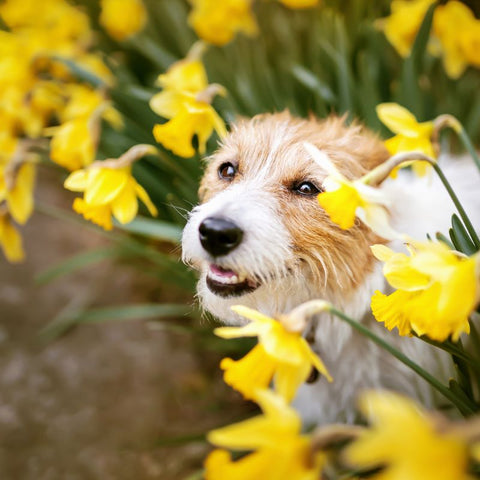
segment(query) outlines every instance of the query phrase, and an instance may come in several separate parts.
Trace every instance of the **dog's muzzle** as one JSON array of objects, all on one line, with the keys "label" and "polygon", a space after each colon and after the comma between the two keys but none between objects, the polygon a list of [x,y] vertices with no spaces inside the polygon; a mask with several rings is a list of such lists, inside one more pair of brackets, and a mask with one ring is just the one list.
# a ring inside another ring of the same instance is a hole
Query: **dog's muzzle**
[{"label": "dog's muzzle", "polygon": [[208,217],[199,225],[199,237],[202,247],[210,254],[215,257],[223,256],[228,254],[233,250],[241,243],[243,236],[243,231],[236,224],[229,220],[217,217]]}]

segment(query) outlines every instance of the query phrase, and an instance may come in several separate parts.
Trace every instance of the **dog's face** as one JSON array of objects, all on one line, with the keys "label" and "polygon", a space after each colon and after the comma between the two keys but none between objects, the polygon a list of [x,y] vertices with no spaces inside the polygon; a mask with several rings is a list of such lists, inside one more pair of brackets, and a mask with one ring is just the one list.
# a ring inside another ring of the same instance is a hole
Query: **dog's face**
[{"label": "dog's face", "polygon": [[374,261],[369,246],[379,239],[358,220],[352,229],[345,231],[332,223],[317,201],[326,172],[310,158],[303,144],[308,141],[324,152],[347,178],[357,178],[387,158],[388,154],[379,139],[359,126],[345,126],[342,119],[333,117],[322,122],[296,119],[285,113],[263,116],[239,123],[209,161],[200,189],[201,204],[193,209],[183,235],[183,260],[201,272],[197,292],[204,307],[225,322],[238,321],[228,307],[239,303],[258,309],[268,314],[284,312],[311,298],[348,299],[372,270]]}]

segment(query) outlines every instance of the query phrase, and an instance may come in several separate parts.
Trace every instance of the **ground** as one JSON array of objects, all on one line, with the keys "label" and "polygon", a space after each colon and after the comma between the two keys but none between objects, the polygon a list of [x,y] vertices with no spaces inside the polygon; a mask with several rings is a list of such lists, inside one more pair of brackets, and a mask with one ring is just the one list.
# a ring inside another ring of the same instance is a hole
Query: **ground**
[{"label": "ground", "polygon": [[[169,480],[196,478],[209,446],[201,441],[174,447],[159,447],[162,438],[195,434],[230,422],[246,411],[240,399],[223,385],[218,367],[218,354],[202,352],[192,337],[155,328],[159,323],[132,321],[79,326],[60,338],[48,341],[40,335],[41,330],[62,310],[77,304],[110,305],[157,300],[169,301],[169,291],[160,285],[137,277],[139,272],[125,265],[103,263],[41,286],[35,283],[35,276],[62,259],[106,243],[104,239],[82,228],[37,212],[22,230],[28,260],[21,265],[10,265],[1,257],[0,263],[0,479],[5,480],[128,480],[158,479]],[[40,202],[68,209],[71,198],[67,192],[62,192],[55,173],[42,173],[37,195]]]}]

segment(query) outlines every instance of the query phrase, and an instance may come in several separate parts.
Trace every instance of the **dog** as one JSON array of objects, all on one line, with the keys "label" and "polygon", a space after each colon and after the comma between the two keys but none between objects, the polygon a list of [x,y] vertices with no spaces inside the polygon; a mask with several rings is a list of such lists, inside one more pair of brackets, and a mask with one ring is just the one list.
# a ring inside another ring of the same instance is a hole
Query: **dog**
[{"label": "dog", "polygon": [[[356,121],[347,126],[344,117],[331,116],[325,120],[296,118],[286,111],[281,113],[259,115],[249,120],[240,120],[208,160],[199,191],[200,205],[193,208],[183,233],[183,261],[200,272],[197,290],[201,306],[226,324],[242,324],[246,321],[229,310],[232,305],[242,304],[274,317],[312,299],[325,299],[354,319],[359,320],[438,378],[446,381],[453,371],[449,356],[416,338],[402,337],[374,321],[370,311],[370,299],[375,290],[389,292],[379,264],[370,251],[371,244],[386,243],[357,218],[353,229],[343,230],[332,222],[316,201],[326,174],[312,159],[304,148],[304,143],[309,142],[325,153],[347,179],[358,178],[386,160],[390,156],[379,137]],[[321,377],[301,387],[294,402],[305,422],[317,424],[342,421],[356,421],[355,399],[361,389],[368,388],[390,388],[418,399],[427,407],[439,402],[426,382],[394,358],[340,320],[327,314],[320,314],[313,318],[308,338],[314,350],[321,356],[334,379],[332,385]],[[398,180],[385,182],[381,187],[391,202],[390,216],[393,228],[418,239],[425,239],[425,233],[447,232],[454,206],[442,187],[434,178],[417,179],[409,172],[402,172]],[[469,165],[457,177],[465,178]],[[473,194],[471,200],[479,203]]]}]

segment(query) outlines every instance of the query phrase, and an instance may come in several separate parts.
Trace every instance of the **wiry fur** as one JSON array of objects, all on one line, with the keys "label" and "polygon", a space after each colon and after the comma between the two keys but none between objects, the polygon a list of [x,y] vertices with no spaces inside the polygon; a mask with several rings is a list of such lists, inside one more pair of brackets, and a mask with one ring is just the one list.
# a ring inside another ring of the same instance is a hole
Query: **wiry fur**
[{"label": "wiry fur", "polygon": [[[399,337],[395,332],[390,333],[372,319],[369,306],[373,291],[387,289],[380,267],[370,252],[370,245],[384,242],[357,219],[353,229],[343,230],[331,222],[314,197],[303,197],[292,191],[292,184],[307,180],[320,185],[327,174],[308,155],[303,146],[303,142],[310,142],[323,151],[348,179],[358,178],[389,157],[382,142],[373,134],[358,124],[346,126],[343,118],[331,117],[323,121],[297,119],[284,112],[258,116],[251,120],[238,123],[216,153],[209,160],[200,188],[201,204],[192,211],[183,236],[183,256],[185,261],[201,272],[197,292],[202,305],[227,324],[244,322],[230,311],[231,305],[244,304],[272,316],[287,312],[301,303],[316,298],[328,300],[349,315],[363,322],[428,370],[446,378],[450,370],[449,360],[418,339]],[[429,406],[433,400],[432,391],[425,382],[367,339],[352,331],[348,325],[326,314],[314,319],[314,348],[322,357],[335,380],[329,385],[323,377],[313,384],[302,386],[296,401],[306,421],[319,422],[344,420],[353,421],[355,416],[354,401],[360,388],[382,386],[396,389],[418,398]],[[453,206],[436,182],[420,181],[410,178],[386,184],[384,190],[393,200],[392,221],[397,229],[421,239],[427,232],[446,231]],[[198,236],[198,227],[203,220],[211,215],[233,220],[244,232],[244,239],[238,247],[226,256],[213,258],[202,248]],[[211,262],[245,275],[261,284],[257,290],[239,297],[223,298],[212,293],[206,285],[206,275]],[[218,177],[218,168],[224,161],[238,165],[238,173],[230,183]],[[419,204],[425,201],[437,206],[434,217]]]}]

